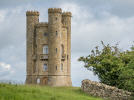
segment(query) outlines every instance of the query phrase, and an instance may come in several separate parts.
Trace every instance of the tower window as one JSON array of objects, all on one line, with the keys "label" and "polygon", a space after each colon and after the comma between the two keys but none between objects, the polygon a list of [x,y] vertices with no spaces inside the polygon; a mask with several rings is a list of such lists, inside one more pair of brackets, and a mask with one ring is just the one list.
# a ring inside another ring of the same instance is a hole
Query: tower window
[{"label": "tower window", "polygon": [[44,36],[48,36],[48,32],[47,34],[45,31]]},{"label": "tower window", "polygon": [[48,45],[44,45],[43,48],[43,54],[48,54]]},{"label": "tower window", "polygon": [[57,47],[56,49],[56,54],[57,52]]},{"label": "tower window", "polygon": [[43,70],[46,71],[48,70],[48,68],[47,64],[44,64],[43,66]]},{"label": "tower window", "polygon": [[57,37],[58,33],[56,30],[56,35]]},{"label": "tower window", "polygon": [[56,65],[56,69],[57,71],[57,67]]},{"label": "tower window", "polygon": [[64,53],[64,45],[62,43],[61,48],[61,55],[65,54]]},{"label": "tower window", "polygon": [[61,71],[63,71],[63,64],[61,62]]}]

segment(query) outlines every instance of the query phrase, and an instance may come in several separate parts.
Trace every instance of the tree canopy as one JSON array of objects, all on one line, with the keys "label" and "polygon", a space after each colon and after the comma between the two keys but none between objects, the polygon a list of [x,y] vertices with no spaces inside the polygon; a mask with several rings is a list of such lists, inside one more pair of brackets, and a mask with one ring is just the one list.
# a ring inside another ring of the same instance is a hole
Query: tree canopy
[{"label": "tree canopy", "polygon": [[105,45],[102,40],[101,42],[102,46],[102,49],[99,48],[99,46],[96,46],[95,49],[93,49],[89,55],[85,57],[81,57],[77,60],[84,62],[84,67],[88,69],[93,71],[96,76],[97,74],[100,81],[101,82],[108,85],[115,86],[119,88],[134,92],[134,47],[132,46],[130,50],[122,51],[119,48],[117,43],[115,46],[110,46],[109,44]]}]

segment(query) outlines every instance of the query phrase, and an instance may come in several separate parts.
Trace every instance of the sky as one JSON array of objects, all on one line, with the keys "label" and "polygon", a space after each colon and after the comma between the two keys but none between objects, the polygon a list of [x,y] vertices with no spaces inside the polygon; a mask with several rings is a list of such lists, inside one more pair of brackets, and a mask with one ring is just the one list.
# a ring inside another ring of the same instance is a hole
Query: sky
[{"label": "sky", "polygon": [[71,75],[73,86],[81,86],[81,81],[85,79],[89,79],[93,81],[99,81],[97,76],[96,76],[90,71],[83,67],[85,65],[81,62],[78,62],[78,58],[81,56],[88,56],[93,48],[98,45],[102,45],[100,41],[104,41],[105,44],[109,44],[113,45],[119,42],[119,47],[123,50],[129,49],[133,43],[134,39],[133,40],[134,34],[134,0],[0,0],[0,80],[16,80],[21,82],[25,82],[26,74],[26,10],[35,10],[40,12],[40,22],[48,22],[48,8],[62,8],[63,11],[68,11],[72,12],[72,18],[71,47],[71,51],[72,55],[71,60]]}]

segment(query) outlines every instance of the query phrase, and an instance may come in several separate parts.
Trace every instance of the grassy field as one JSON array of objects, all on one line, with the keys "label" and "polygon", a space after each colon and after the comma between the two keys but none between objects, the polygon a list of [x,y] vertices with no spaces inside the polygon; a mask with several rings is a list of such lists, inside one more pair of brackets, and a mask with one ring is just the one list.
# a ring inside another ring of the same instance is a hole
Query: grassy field
[{"label": "grassy field", "polygon": [[0,84],[0,100],[102,100],[102,99],[94,97],[92,97],[82,92],[79,87],[53,87],[43,86],[27,85],[16,85],[4,84]]}]

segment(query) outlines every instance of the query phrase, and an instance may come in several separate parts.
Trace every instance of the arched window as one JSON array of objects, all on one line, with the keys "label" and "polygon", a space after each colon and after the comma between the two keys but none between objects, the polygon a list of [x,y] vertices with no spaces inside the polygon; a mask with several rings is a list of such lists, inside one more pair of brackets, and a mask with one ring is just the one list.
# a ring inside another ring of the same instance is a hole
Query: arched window
[{"label": "arched window", "polygon": [[44,45],[43,48],[43,54],[48,54],[48,45]]},{"label": "arched window", "polygon": [[37,84],[40,84],[40,78],[37,78]]},{"label": "arched window", "polygon": [[61,71],[63,71],[63,63],[61,63]]},{"label": "arched window", "polygon": [[48,70],[48,68],[47,64],[44,64],[43,66],[43,70],[46,71]]},{"label": "arched window", "polygon": [[64,45],[62,43],[61,48],[61,55],[65,54],[64,53]]}]

